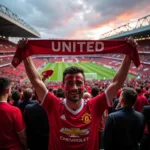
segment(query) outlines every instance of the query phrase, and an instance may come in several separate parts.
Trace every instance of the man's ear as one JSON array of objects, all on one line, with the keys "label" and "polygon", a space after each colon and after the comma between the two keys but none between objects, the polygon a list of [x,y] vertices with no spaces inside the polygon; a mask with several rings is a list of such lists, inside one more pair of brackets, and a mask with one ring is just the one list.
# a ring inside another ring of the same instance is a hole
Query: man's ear
[{"label": "man's ear", "polygon": [[6,94],[9,94],[10,92],[10,88],[7,88],[5,91]]}]

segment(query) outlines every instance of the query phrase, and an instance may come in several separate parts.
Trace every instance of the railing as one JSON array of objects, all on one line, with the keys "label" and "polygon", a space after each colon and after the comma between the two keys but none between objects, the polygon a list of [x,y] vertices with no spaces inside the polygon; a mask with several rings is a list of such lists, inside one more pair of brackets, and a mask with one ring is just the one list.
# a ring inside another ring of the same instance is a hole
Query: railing
[{"label": "railing", "polygon": [[2,13],[6,15],[17,22],[24,26],[33,32],[40,37],[40,34],[33,28],[21,19],[14,13],[6,7],[0,4],[0,13]]},{"label": "railing", "polygon": [[116,28],[112,30],[101,35],[100,34],[100,39],[104,39],[112,36],[120,35],[125,33],[132,32],[132,31],[141,29],[149,26],[150,28],[150,15],[148,15],[144,17],[137,20],[137,22],[135,22],[134,26],[133,23],[128,23],[119,27]]}]

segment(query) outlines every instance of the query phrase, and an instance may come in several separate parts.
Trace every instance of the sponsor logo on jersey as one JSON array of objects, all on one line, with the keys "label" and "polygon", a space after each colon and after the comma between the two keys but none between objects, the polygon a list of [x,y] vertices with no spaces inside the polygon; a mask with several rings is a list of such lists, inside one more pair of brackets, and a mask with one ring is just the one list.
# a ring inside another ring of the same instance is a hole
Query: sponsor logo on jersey
[{"label": "sponsor logo on jersey", "polygon": [[78,143],[76,142],[80,143],[87,142],[89,139],[89,137],[81,138],[68,138],[61,136],[60,135],[60,140],[73,143],[73,142]]},{"label": "sponsor logo on jersey", "polygon": [[90,123],[92,118],[91,116],[92,115],[86,112],[81,118],[81,119],[85,124],[89,124]]},{"label": "sponsor logo on jersey", "polygon": [[74,128],[63,128],[59,131],[71,137],[80,137],[81,135],[85,135],[89,134],[90,129],[86,129]]}]

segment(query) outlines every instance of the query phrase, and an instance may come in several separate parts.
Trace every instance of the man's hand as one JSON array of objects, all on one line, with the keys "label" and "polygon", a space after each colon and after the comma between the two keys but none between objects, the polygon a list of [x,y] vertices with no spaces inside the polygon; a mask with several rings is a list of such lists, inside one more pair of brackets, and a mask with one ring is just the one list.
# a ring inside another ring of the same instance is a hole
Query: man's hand
[{"label": "man's hand", "polygon": [[27,44],[28,40],[26,37],[25,39],[19,40],[18,44],[18,48],[25,48],[26,44]]},{"label": "man's hand", "polygon": [[136,48],[138,45],[138,44],[134,38],[132,37],[127,38],[127,36],[125,39],[127,43],[128,43],[132,46]]}]

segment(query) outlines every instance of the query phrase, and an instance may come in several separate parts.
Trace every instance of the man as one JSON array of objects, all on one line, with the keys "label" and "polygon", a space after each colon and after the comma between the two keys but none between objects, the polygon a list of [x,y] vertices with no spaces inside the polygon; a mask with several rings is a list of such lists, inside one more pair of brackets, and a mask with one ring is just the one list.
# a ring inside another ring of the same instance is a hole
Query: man
[{"label": "man", "polygon": [[148,128],[148,133],[144,133],[143,137],[140,143],[140,150],[146,150],[150,149],[150,106],[144,106],[142,112],[143,116],[144,115]]},{"label": "man", "polygon": [[138,144],[143,134],[145,125],[144,116],[140,113],[134,110],[132,107],[136,101],[137,95],[136,91],[134,89],[127,87],[125,88],[123,88],[123,90],[120,96],[119,101],[122,107],[116,112],[110,114],[107,119],[104,131],[104,149],[107,150],[138,150]]},{"label": "man", "polygon": [[30,100],[32,99],[33,90],[30,88],[26,88],[23,93],[23,99],[22,97],[23,100],[22,101],[18,103],[18,107],[19,107],[22,113],[23,114],[24,114],[24,110],[26,106],[26,105],[35,103],[38,101],[34,101]]},{"label": "man", "polygon": [[8,95],[11,93],[11,83],[8,78],[0,77],[0,149],[3,150],[25,150],[27,149],[25,131],[25,126],[22,115],[19,109],[19,108],[12,106],[9,104],[7,102]]},{"label": "man", "polygon": [[[103,149],[103,144],[102,140],[103,140],[102,134],[104,129],[105,124],[104,123],[105,113],[106,115],[107,110],[105,110],[103,114],[100,118],[99,133],[98,131],[99,137],[99,149]],[[99,94],[99,90],[98,86],[93,86],[91,90],[91,94],[93,98],[97,96]]]},{"label": "man", "polygon": [[[123,62],[114,78],[113,83],[107,88],[105,92],[101,94],[87,102],[82,99],[84,91],[85,85],[85,79],[84,72],[82,69],[75,67],[70,67],[65,70],[63,74],[63,82],[62,87],[64,91],[66,99],[62,100],[58,99],[57,97],[50,93],[48,91],[40,76],[35,67],[30,57],[25,59],[24,62],[26,72],[32,84],[35,89],[42,106],[45,110],[48,116],[48,120],[52,123],[49,124],[50,130],[51,128],[49,143],[49,149],[58,150],[70,150],[68,149],[76,150],[74,149],[83,150],[83,149],[90,150],[98,150],[98,127],[100,123],[100,118],[106,108],[107,109],[111,105],[111,101],[124,82],[127,76],[131,61],[131,59],[126,55]],[[131,39],[127,39],[128,43],[135,47],[137,46],[135,42]],[[21,48],[25,46],[25,41],[20,41],[19,47]]]},{"label": "man", "polygon": [[45,111],[42,106],[38,103],[33,103],[35,104],[29,104],[25,107],[24,116],[25,121],[27,129],[26,127],[27,134],[28,146],[28,148],[31,150],[48,150],[48,146],[49,132],[48,120],[47,115]]},{"label": "man", "polygon": [[92,96],[89,92],[84,92],[83,97],[84,100],[88,100],[93,97]]},{"label": "man", "polygon": [[[45,111],[41,105],[39,104],[40,102],[39,103],[29,104],[25,107],[24,114],[24,118],[26,125],[27,138],[28,148],[31,150],[48,150],[49,131],[49,128],[47,115]],[[35,95],[34,100],[37,101],[38,99],[36,92],[34,92]],[[46,78],[45,78],[41,80],[44,82]]]},{"label": "man", "polygon": [[142,91],[140,87],[137,87],[136,90],[138,94],[137,99],[134,105],[134,109],[139,112],[142,112],[142,110],[145,105],[149,105],[149,103],[147,99],[142,93]]},{"label": "man", "polygon": [[91,90],[91,94],[93,98],[94,97],[98,95],[99,94],[99,90],[98,86],[93,86]]},{"label": "man", "polygon": [[20,99],[20,92],[18,90],[14,90],[12,93],[12,96],[11,96],[13,100],[14,101],[13,106],[16,106],[17,108],[18,104],[18,103]]}]

